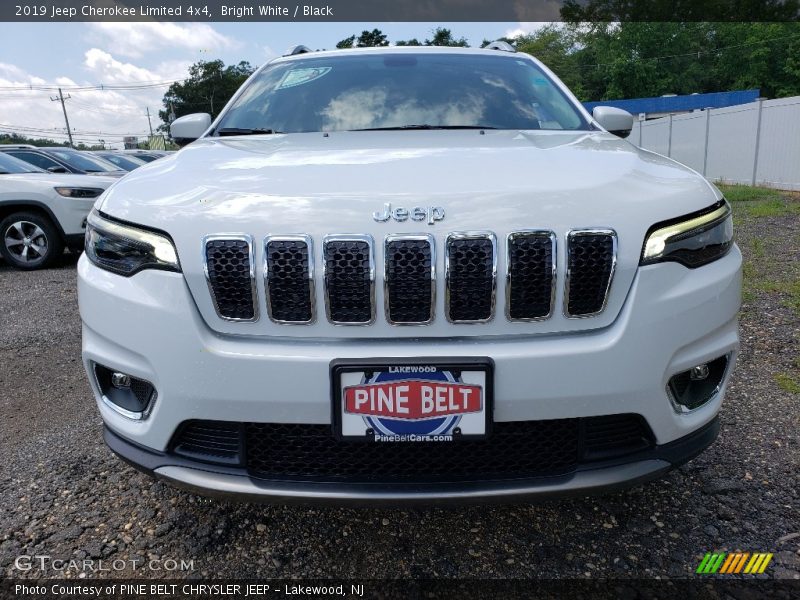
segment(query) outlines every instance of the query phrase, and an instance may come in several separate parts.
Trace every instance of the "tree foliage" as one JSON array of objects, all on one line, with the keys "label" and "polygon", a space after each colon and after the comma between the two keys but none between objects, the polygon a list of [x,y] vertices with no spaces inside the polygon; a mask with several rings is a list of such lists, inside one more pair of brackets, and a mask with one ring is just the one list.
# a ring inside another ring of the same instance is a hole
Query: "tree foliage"
[{"label": "tree foliage", "polygon": [[426,39],[424,43],[427,46],[438,46],[461,47],[470,47],[465,37],[457,38],[453,36],[451,30],[441,27],[437,27],[432,33],[432,39]]},{"label": "tree foliage", "polygon": [[242,61],[235,65],[226,66],[221,59],[211,61],[200,61],[189,67],[189,76],[186,80],[174,83],[169,87],[162,100],[163,109],[158,112],[163,124],[158,128],[165,131],[173,113],[175,118],[191,113],[208,112],[214,119],[234,93],[254,70],[248,62]]}]

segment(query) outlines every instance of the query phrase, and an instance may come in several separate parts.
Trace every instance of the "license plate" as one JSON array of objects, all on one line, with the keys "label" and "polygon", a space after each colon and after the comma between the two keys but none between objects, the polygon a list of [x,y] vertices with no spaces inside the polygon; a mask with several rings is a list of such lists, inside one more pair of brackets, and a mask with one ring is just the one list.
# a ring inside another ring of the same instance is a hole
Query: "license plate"
[{"label": "license plate", "polygon": [[439,359],[422,359],[410,361],[394,361],[386,359],[374,359],[362,361],[335,361],[332,365],[333,411],[334,433],[342,440],[385,442],[448,442],[486,438],[489,433],[491,421],[493,371],[491,361],[485,358],[451,361]]}]

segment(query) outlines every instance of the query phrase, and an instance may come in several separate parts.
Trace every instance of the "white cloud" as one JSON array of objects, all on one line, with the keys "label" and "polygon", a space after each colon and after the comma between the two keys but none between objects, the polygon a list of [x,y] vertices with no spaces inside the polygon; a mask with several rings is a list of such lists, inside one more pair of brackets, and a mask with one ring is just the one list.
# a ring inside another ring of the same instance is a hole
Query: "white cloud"
[{"label": "white cloud", "polygon": [[515,28],[507,30],[504,35],[504,37],[513,39],[522,36],[534,33],[538,30],[552,23],[546,22],[519,22]]},{"label": "white cloud", "polygon": [[88,24],[100,45],[113,54],[135,58],[140,57],[147,53],[161,50],[165,48],[207,52],[238,47],[239,43],[233,39],[221,34],[208,24],[197,23],[143,22],[136,23],[100,22]]},{"label": "white cloud", "polygon": [[[65,126],[60,102],[50,101],[57,93],[50,91],[24,90],[2,90],[9,87],[21,87],[29,84],[70,87],[79,86],[95,86],[100,82],[107,84],[147,83],[169,81],[185,77],[190,62],[177,60],[164,62],[150,69],[118,59],[108,52],[94,47],[86,51],[83,65],[86,75],[78,77],[59,76],[45,79],[26,72],[16,66],[0,63],[0,122],[0,132],[12,131],[32,137],[49,137],[58,141],[66,139]],[[101,138],[117,147],[121,146],[122,136],[126,134],[146,135],[149,131],[146,111],[149,106],[154,129],[160,124],[158,113],[166,86],[136,90],[63,90],[71,127],[77,141],[94,142]]]}]

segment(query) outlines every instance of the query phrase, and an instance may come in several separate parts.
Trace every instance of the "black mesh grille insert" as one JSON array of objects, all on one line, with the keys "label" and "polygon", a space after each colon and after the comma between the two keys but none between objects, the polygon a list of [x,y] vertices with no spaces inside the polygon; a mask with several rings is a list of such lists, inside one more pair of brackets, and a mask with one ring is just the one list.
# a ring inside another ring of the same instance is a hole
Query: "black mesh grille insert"
[{"label": "black mesh grille insert", "polygon": [[600,460],[612,458],[635,452],[649,448],[653,443],[652,434],[641,415],[625,414],[620,414],[588,418],[583,419],[584,425],[584,457],[588,460]]},{"label": "black mesh grille insert", "polygon": [[248,423],[244,425],[248,471],[254,477],[268,479],[304,478],[331,481],[442,481],[503,479],[562,474],[575,470],[581,463],[622,456],[648,447],[652,444],[649,428],[638,414],[607,417],[495,423],[487,440],[456,443],[418,442],[410,443],[339,442],[334,436],[330,425]]},{"label": "black mesh grille insert", "polygon": [[449,266],[448,283],[448,318],[452,321],[482,321],[492,318],[494,297],[494,245],[491,238],[452,238],[448,240],[447,253]]},{"label": "black mesh grille insert", "polygon": [[209,284],[213,294],[218,314],[226,319],[249,320],[255,319],[255,309],[253,297],[253,282],[251,278],[250,247],[248,241],[235,239],[208,240],[205,250],[207,264]]},{"label": "black mesh grille insert", "polygon": [[606,296],[613,270],[614,256],[614,236],[608,233],[582,233],[571,234],[568,240],[568,266],[569,272],[568,313],[574,316],[589,315],[599,312],[604,308]]},{"label": "black mesh grille insert", "polygon": [[327,240],[324,245],[324,257],[326,262],[325,281],[329,315],[332,321],[343,323],[367,323],[371,321],[373,313],[372,300],[371,247],[367,241],[357,240]]},{"label": "black mesh grille insert", "polygon": [[551,310],[554,277],[553,268],[554,262],[552,233],[513,233],[508,240],[508,267],[509,271],[508,316],[513,319],[530,319],[543,318],[549,315]]},{"label": "black mesh grille insert", "polygon": [[433,300],[431,271],[432,251],[430,240],[426,239],[409,239],[389,240],[386,245],[386,267],[385,271],[387,294],[388,319],[393,322],[410,323],[421,323],[429,321],[432,316],[432,304]]},{"label": "black mesh grille insert", "polygon": [[308,242],[301,240],[269,240],[266,246],[267,274],[267,283],[270,317],[279,321],[304,323],[312,320],[312,286],[309,276],[310,270]]},{"label": "black mesh grille insert", "polygon": [[241,463],[242,427],[241,423],[235,422],[194,420],[183,423],[175,437],[172,447],[174,453],[180,455],[195,459],[226,464],[237,464]]}]

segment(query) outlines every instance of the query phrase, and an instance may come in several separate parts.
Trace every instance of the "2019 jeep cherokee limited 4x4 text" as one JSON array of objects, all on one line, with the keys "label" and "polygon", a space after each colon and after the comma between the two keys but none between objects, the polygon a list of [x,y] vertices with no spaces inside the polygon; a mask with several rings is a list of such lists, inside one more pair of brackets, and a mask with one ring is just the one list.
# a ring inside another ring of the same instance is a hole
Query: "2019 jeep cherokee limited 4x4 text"
[{"label": "2019 jeep cherokee limited 4x4 text", "polygon": [[655,477],[701,452],[717,436],[719,410],[738,348],[741,255],[733,242],[730,209],[718,190],[696,173],[672,160],[641,150],[609,132],[631,130],[631,116],[608,108],[589,114],[546,67],[497,43],[491,49],[387,48],[312,53],[301,50],[271,62],[253,75],[212,124],[208,115],[188,115],[172,124],[173,138],[197,139],[179,153],[136,170],[99,199],[89,219],[85,254],[79,262],[79,295],[83,329],[83,358],[105,425],[105,440],[120,457],[161,478],[209,494],[231,494],[261,500],[424,501],[531,497],[609,489]]}]

